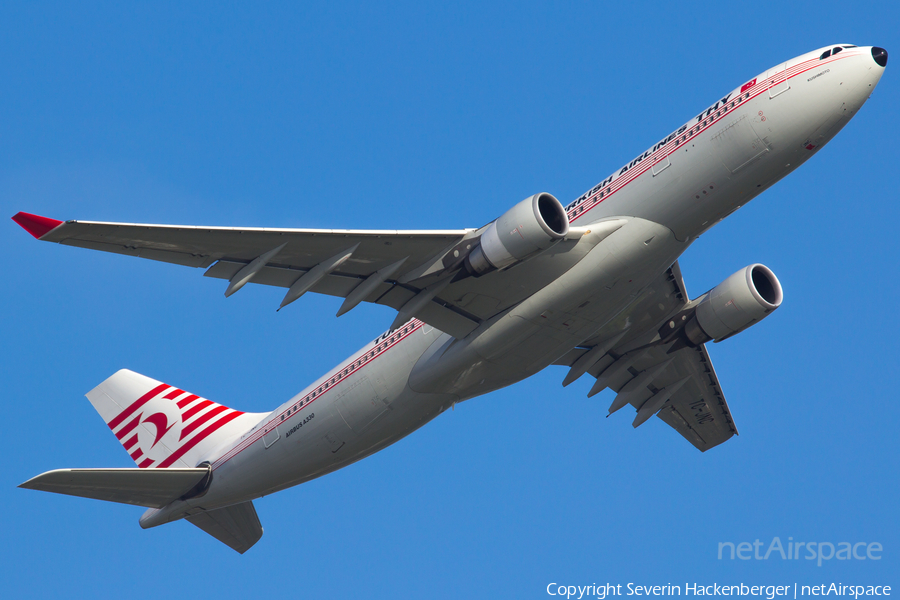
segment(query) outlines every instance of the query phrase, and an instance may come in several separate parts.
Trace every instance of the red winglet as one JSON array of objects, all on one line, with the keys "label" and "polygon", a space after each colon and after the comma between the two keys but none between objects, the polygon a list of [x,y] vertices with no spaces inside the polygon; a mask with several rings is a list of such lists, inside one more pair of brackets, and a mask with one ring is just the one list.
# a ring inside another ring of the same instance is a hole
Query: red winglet
[{"label": "red winglet", "polygon": [[20,212],[11,218],[34,237],[39,239],[47,233],[62,224],[63,221],[22,212]]}]

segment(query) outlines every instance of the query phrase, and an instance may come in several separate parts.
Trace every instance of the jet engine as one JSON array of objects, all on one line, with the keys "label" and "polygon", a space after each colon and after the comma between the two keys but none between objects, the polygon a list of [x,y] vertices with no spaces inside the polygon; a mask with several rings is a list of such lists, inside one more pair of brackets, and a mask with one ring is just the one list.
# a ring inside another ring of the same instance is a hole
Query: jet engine
[{"label": "jet engine", "polygon": [[489,225],[480,237],[479,243],[468,255],[465,260],[466,269],[473,275],[478,276],[495,269],[502,269],[549,247],[566,236],[569,229],[569,221],[564,206],[550,193],[539,193],[521,201]]},{"label": "jet engine", "polygon": [[780,306],[783,298],[782,287],[773,272],[762,264],[753,264],[736,272],[706,294],[696,306],[693,314],[685,325],[684,332],[688,340],[696,346],[711,340],[721,341],[740,332],[763,319]]}]

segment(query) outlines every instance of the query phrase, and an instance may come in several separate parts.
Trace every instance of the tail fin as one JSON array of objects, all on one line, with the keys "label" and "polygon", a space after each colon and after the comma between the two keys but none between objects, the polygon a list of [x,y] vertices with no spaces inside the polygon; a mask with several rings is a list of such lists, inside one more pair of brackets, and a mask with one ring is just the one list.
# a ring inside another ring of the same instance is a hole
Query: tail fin
[{"label": "tail fin", "polygon": [[243,413],[218,404],[123,368],[87,394],[87,397],[137,465],[142,468],[194,467],[225,440],[247,429],[259,420],[260,415]]}]

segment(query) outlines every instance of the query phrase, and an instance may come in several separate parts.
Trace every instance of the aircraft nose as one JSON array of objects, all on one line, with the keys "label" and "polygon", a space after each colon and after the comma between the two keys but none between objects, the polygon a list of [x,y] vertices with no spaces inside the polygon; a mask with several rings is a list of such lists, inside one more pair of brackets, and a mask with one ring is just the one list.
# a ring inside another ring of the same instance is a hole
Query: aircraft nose
[{"label": "aircraft nose", "polygon": [[886,50],[882,48],[878,47],[872,47],[871,52],[874,60],[878,65],[882,67],[886,67],[887,62],[888,58],[888,54]]}]

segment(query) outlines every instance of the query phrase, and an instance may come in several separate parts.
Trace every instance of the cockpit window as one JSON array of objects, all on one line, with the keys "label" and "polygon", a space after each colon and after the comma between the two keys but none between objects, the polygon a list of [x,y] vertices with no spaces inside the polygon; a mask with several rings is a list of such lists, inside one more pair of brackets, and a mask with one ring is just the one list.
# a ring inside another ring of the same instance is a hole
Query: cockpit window
[{"label": "cockpit window", "polygon": [[827,50],[820,55],[820,60],[822,60],[829,57],[832,53],[832,50]]},{"label": "cockpit window", "polygon": [[841,47],[847,49],[851,48],[855,48],[858,46],[854,45],[845,45]]},{"label": "cockpit window", "polygon": [[832,52],[832,55],[835,55],[842,51],[844,49],[841,47],[835,47]]}]

